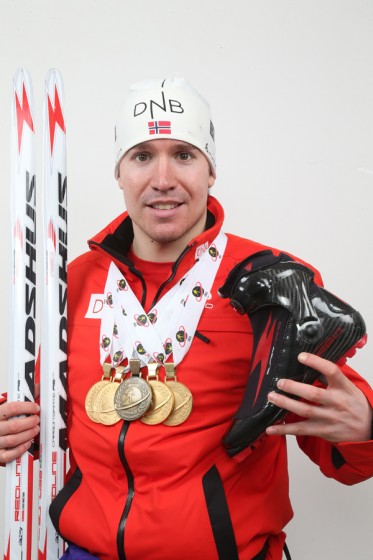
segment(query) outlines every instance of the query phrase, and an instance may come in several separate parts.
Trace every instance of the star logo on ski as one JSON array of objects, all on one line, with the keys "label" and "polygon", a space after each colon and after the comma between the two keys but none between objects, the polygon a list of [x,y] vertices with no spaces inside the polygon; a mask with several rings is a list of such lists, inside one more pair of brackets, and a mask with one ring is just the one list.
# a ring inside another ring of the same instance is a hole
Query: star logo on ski
[{"label": "star logo on ski", "polygon": [[57,123],[63,133],[66,133],[65,124],[61,106],[57,88],[55,84],[54,93],[54,107],[50,97],[48,93],[48,112],[49,124],[50,142],[51,154],[53,154],[55,135],[55,130]]},{"label": "star logo on ski", "polygon": [[20,154],[22,140],[23,128],[24,122],[28,125],[32,132],[34,132],[34,126],[26,90],[24,82],[23,84],[22,91],[22,101],[21,103],[16,92],[15,93],[15,97],[16,117],[17,121],[18,143],[18,151]]}]

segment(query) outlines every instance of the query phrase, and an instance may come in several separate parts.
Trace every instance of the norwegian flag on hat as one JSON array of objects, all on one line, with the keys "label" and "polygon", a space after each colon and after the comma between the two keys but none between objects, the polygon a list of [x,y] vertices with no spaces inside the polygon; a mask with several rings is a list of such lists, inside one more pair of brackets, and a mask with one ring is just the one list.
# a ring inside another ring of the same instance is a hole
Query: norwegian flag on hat
[{"label": "norwegian flag on hat", "polygon": [[164,134],[171,134],[171,121],[149,121],[148,124],[149,134],[151,135]]}]

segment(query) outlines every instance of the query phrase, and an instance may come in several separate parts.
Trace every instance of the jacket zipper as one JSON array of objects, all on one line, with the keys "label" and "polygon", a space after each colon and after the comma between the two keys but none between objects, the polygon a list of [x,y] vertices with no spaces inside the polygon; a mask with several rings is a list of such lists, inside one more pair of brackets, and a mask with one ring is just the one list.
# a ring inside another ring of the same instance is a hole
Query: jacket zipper
[{"label": "jacket zipper", "polygon": [[150,304],[150,309],[152,309],[157,302],[160,297],[161,294],[166,285],[172,281],[175,276],[180,263],[183,258],[189,251],[192,247],[193,247],[194,243],[192,244],[187,246],[179,256],[177,260],[173,263],[171,270],[171,275],[162,283],[157,292],[151,305]]},{"label": "jacket zipper", "polygon": [[[134,499],[135,492],[134,475],[127,461],[124,449],[126,436],[130,426],[131,422],[124,421],[118,440],[118,453],[127,477],[128,489],[125,506],[119,524],[117,534],[117,548],[119,560],[126,560],[124,541],[124,537],[127,519]],[[180,263],[184,256],[193,246],[193,244],[187,246],[172,266],[171,273],[169,277],[163,282],[159,288],[152,304],[150,308],[154,307],[166,285],[172,281],[175,276]],[[145,307],[146,297],[146,285],[141,272],[137,270],[129,260],[125,259],[120,260],[128,267],[130,271],[140,279],[142,286],[142,306]],[[104,247],[97,243],[93,243],[109,254],[111,253]],[[117,255],[114,257],[119,260]]]},{"label": "jacket zipper", "polygon": [[124,421],[118,440],[118,453],[127,477],[128,489],[126,502],[119,524],[117,534],[117,542],[118,560],[126,560],[124,545],[124,536],[125,528],[130,509],[134,498],[134,494],[135,490],[134,485],[134,477],[125,456],[124,449],[125,438],[131,422]]}]

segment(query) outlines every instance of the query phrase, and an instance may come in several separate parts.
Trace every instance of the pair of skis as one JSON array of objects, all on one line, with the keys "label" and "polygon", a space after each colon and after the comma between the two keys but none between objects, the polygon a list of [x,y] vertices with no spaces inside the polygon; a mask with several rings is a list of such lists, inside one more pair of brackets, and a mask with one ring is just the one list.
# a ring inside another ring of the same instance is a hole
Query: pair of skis
[{"label": "pair of skis", "polygon": [[[65,115],[63,83],[60,73],[54,69],[46,75],[43,123],[43,145],[42,232],[43,276],[40,288],[41,297],[40,412],[40,442],[38,504],[38,560],[57,560],[64,553],[64,544],[51,523],[49,516],[49,505],[63,485],[66,471],[66,389],[67,367],[67,204]],[[26,69],[20,68],[14,76],[12,103],[12,149],[11,216],[11,258],[8,401],[33,401],[35,396],[35,368],[37,360],[38,320],[36,300],[38,271],[36,260],[39,223],[37,219],[35,157],[35,120],[31,78]],[[5,535],[4,560],[32,560],[32,535],[36,524],[33,520],[35,494],[33,490],[34,470],[34,445],[27,452],[6,466]]]}]

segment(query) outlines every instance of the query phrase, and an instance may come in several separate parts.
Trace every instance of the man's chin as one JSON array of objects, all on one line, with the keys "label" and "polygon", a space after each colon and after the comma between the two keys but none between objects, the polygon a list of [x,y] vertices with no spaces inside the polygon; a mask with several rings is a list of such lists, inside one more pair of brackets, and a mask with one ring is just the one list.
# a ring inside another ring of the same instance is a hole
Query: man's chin
[{"label": "man's chin", "polygon": [[160,245],[169,245],[175,243],[177,243],[183,236],[173,234],[169,233],[171,234],[167,234],[151,235],[150,237],[151,241]]}]

